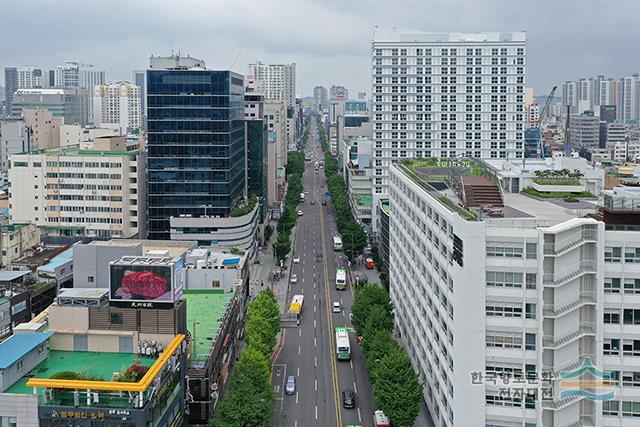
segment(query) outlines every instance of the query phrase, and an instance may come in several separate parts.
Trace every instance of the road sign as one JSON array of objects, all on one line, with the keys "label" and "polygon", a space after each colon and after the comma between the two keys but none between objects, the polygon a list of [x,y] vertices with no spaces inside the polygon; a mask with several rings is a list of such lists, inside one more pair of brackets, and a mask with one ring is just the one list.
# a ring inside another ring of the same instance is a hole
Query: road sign
[{"label": "road sign", "polygon": [[325,196],[328,197],[330,197],[330,192],[326,191],[328,192],[325,192]]}]

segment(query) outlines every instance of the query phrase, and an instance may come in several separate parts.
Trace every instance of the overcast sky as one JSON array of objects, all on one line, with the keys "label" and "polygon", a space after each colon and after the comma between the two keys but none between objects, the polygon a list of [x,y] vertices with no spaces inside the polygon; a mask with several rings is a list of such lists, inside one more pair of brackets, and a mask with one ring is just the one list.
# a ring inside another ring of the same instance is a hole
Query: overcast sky
[{"label": "overcast sky", "polygon": [[640,71],[640,0],[613,0],[606,2],[591,0],[253,0],[185,0],[173,1],[151,0],[24,0],[16,1],[2,0],[0,30],[0,67],[27,65],[51,67],[69,60],[79,60],[106,69],[107,81],[130,80],[132,70],[147,67],[149,54],[164,55],[177,50],[205,60],[208,68],[233,70],[245,74],[248,63],[256,59],[269,63],[297,62],[297,89],[299,94],[310,96],[315,85],[346,85],[352,98],[360,91],[370,92],[370,54],[373,26],[410,28],[436,32],[527,31],[528,47],[527,86],[534,86],[536,95],[547,94],[552,86],[565,80],[598,75],[619,77]]}]

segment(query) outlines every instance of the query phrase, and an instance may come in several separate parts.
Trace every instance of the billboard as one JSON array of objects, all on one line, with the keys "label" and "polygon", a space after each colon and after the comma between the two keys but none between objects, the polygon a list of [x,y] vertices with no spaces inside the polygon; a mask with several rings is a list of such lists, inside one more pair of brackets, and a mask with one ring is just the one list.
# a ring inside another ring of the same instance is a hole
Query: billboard
[{"label": "billboard", "polygon": [[[173,265],[147,265],[125,264],[111,264],[110,269],[110,300],[116,301],[139,302],[164,302],[171,303],[175,301],[174,296],[172,270]],[[182,294],[182,288],[176,294]]]}]

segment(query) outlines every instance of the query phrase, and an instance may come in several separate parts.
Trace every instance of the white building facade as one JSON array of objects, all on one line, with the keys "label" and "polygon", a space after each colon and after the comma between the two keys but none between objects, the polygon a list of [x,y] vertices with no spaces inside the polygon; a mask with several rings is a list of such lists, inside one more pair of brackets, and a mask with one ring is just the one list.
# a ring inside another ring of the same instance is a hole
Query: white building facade
[{"label": "white building facade", "polygon": [[386,30],[376,29],[373,41],[372,61],[373,169],[374,198],[385,198],[389,190],[389,170],[393,162],[406,158],[436,157],[521,158],[524,152],[523,133],[527,118],[523,99],[526,81],[526,33],[431,33],[400,29]]},{"label": "white building facade", "polygon": [[90,151],[71,149],[40,151],[13,155],[10,159],[9,179],[11,183],[10,200],[10,215],[13,221],[34,223],[51,235],[73,235],[95,237],[118,237],[127,238],[144,235],[146,226],[146,195],[144,154],[138,151],[126,152],[123,147],[116,151],[100,150]]},{"label": "white building facade", "polygon": [[[390,289],[396,315],[396,324],[424,387],[424,397],[436,426],[494,427],[575,426],[637,426],[640,412],[640,382],[634,381],[640,376],[638,328],[635,317],[640,285],[640,232],[634,227],[621,231],[619,226],[583,216],[589,209],[570,211],[545,201],[534,201],[521,195],[506,195],[504,204],[525,213],[469,221],[441,200],[445,193],[434,190],[398,165],[391,169],[390,266]],[[587,357],[597,368],[612,372],[614,397],[609,400],[592,400],[582,397],[560,397],[559,374],[580,368]],[[624,202],[625,209],[634,209],[640,214],[638,196]],[[605,200],[605,222],[616,208],[615,202]],[[537,397],[512,391],[536,388]]]},{"label": "white building facade", "polygon": [[291,107],[295,106],[296,88],[296,63],[286,64],[265,64],[257,60],[256,62],[249,65],[250,72],[255,78],[262,81],[264,85],[264,92],[267,100],[280,100],[285,101],[287,106]]},{"label": "white building facade", "polygon": [[141,98],[141,88],[128,82],[118,82],[113,84],[99,85],[93,87],[92,97],[94,116],[94,126],[99,127],[105,124],[118,124],[122,133],[125,134],[133,130],[140,129],[142,117]]}]

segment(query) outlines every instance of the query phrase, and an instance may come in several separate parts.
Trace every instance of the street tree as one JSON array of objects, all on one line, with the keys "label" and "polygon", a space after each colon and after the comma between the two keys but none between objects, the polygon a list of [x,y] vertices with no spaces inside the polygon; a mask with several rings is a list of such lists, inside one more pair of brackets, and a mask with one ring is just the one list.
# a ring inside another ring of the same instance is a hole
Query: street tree
[{"label": "street tree", "polygon": [[366,284],[366,285],[359,287],[355,295],[354,303],[352,307],[352,322],[357,331],[360,335],[364,334],[367,320],[372,308],[377,305],[383,308],[386,312],[390,314],[392,310],[392,306],[387,293],[383,288],[373,284]]},{"label": "street tree", "polygon": [[257,316],[246,318],[245,327],[245,336],[248,346],[258,351],[265,356],[270,356],[272,353],[276,343],[276,330],[275,333],[272,325],[267,319]]},{"label": "street tree", "polygon": [[363,337],[367,338],[373,336],[378,331],[384,331],[391,332],[393,328],[393,314],[380,305],[375,305],[370,310],[365,323]]}]

